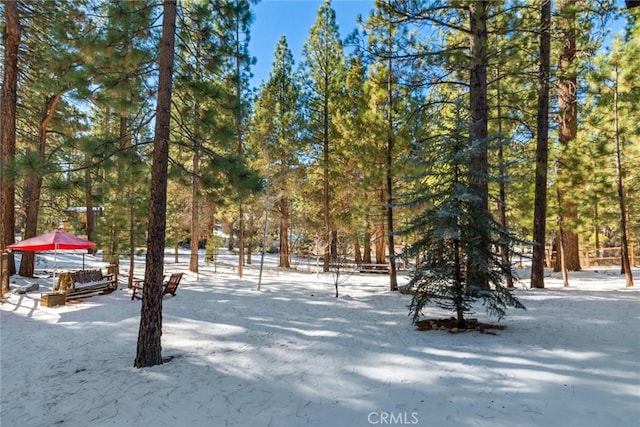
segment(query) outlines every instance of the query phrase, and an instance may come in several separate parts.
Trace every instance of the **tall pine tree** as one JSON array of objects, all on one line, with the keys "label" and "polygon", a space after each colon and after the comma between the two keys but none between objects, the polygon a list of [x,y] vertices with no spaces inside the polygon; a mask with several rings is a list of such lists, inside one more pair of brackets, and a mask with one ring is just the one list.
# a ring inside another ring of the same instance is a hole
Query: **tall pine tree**
[{"label": "tall pine tree", "polygon": [[[0,183],[2,190],[0,197],[0,252],[4,251],[7,245],[12,244],[15,239],[15,179],[14,166],[16,147],[16,120],[18,69],[18,57],[21,35],[21,27],[17,2],[4,1],[5,29],[3,33],[4,55],[2,93],[0,108],[0,144],[1,148],[0,159]],[[10,254],[8,276],[15,274],[15,264],[13,254]],[[8,281],[2,284],[1,295],[8,291]]]},{"label": "tall pine tree", "polygon": [[165,0],[163,10],[163,29],[158,61],[159,65],[158,97],[157,102],[152,173],[152,185],[149,212],[149,225],[145,281],[145,296],[142,300],[141,314],[136,355],[134,366],[138,368],[163,364],[161,349],[162,321],[162,283],[164,275],[164,258],[166,219],[167,167],[168,163],[172,85],[174,63],[176,11],[177,7],[175,0]]},{"label": "tall pine tree", "polygon": [[269,178],[269,193],[275,200],[274,204],[278,215],[279,227],[279,267],[290,268],[289,235],[293,201],[292,190],[296,189],[301,176],[302,166],[299,161],[302,148],[301,133],[302,127],[300,111],[300,85],[294,71],[294,61],[285,36],[282,36],[276,47],[273,64],[268,80],[261,88],[255,103],[254,114],[254,132],[263,143],[259,149],[263,150],[268,160],[266,174]]},{"label": "tall pine tree", "polygon": [[330,172],[332,168],[331,151],[338,140],[334,117],[338,101],[342,93],[344,81],[344,65],[345,61],[342,42],[340,38],[334,10],[331,6],[330,0],[326,0],[318,10],[317,16],[303,49],[304,62],[302,66],[305,78],[304,97],[304,108],[310,140],[311,156],[321,171],[322,195],[323,236],[322,240],[323,252],[323,271],[328,272],[332,255],[332,249],[336,244],[337,232],[331,216],[333,198],[331,192]]}]

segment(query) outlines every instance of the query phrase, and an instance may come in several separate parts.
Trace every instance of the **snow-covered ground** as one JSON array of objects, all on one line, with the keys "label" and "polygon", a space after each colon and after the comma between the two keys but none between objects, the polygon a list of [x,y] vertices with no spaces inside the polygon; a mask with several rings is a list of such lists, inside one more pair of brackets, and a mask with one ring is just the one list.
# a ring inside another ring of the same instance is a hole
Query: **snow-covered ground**
[{"label": "snow-covered ground", "polygon": [[[238,279],[230,255],[221,255],[217,266],[203,264],[198,275],[188,272],[188,255],[185,251],[176,265],[168,252],[165,271],[186,273],[175,297],[164,298],[163,355],[175,358],[162,366],[133,369],[140,313],[140,301],[131,301],[125,282],[128,271],[121,271],[121,288],[113,293],[54,308],[40,306],[40,293],[52,288],[52,254],[37,255],[36,272],[44,277],[34,280],[12,276],[12,286],[39,283],[40,291],[8,296],[0,306],[1,426],[343,426],[400,425],[439,426],[638,426],[640,408],[640,270],[635,270],[636,288],[626,289],[620,271],[603,269],[570,274],[570,288],[562,288],[561,277],[548,276],[545,290],[529,290],[526,278],[515,292],[528,310],[512,310],[502,322],[507,328],[492,335],[475,332],[453,334],[443,331],[418,332],[411,324],[407,307],[411,296],[388,292],[388,278],[380,274],[342,274],[341,297],[334,298],[333,275],[315,273],[313,264],[300,265],[301,271],[284,271],[274,268],[271,256],[262,277],[261,291],[256,291],[259,255]],[[57,254],[57,270],[81,268],[82,254]],[[104,265],[89,255],[84,256],[87,268]],[[475,318],[492,323],[479,306]],[[450,315],[431,308],[429,318]]]}]

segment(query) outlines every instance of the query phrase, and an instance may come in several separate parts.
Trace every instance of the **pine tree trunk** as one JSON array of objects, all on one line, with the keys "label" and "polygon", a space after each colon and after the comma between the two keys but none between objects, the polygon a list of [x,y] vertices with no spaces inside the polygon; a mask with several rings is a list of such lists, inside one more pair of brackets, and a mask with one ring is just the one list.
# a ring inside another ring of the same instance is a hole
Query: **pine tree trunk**
[{"label": "pine tree trunk", "polygon": [[[14,243],[15,237],[15,176],[12,171],[15,158],[16,140],[16,120],[18,65],[18,55],[21,36],[21,28],[17,6],[17,2],[11,1],[4,1],[5,14],[4,55],[2,93],[0,109],[0,132],[1,156],[0,181],[1,185],[0,200],[1,217],[0,222],[0,252],[3,252],[7,245]],[[8,274],[12,275],[16,273],[14,256],[12,252],[9,256],[9,269]],[[6,293],[3,288],[2,294]]]},{"label": "pine tree trunk", "polygon": [[[86,217],[86,230],[87,240],[93,241],[93,235],[95,220],[93,209],[92,181],[91,171],[88,167],[85,171],[85,195]],[[96,254],[96,249],[94,248],[89,250],[91,253]],[[89,155],[87,154],[85,158],[88,160]]]},{"label": "pine tree trunk", "polygon": [[244,237],[245,228],[244,221],[244,212],[242,202],[239,202],[238,207],[239,224],[238,225],[239,230],[238,231],[238,269],[237,273],[238,277],[242,278],[244,269],[245,240]]},{"label": "pine tree trunk", "polygon": [[[506,187],[505,180],[501,177],[505,177],[507,173],[504,158],[504,152],[502,140],[498,150],[498,160],[499,174],[501,178],[499,182],[499,203],[498,207],[500,218],[500,223],[502,227],[502,233],[500,246],[501,258],[502,267],[506,269],[511,269],[510,248],[507,238],[506,233],[508,229],[507,216],[507,208]],[[498,133],[502,136],[503,129],[502,126],[502,114],[500,78],[500,68],[498,66],[496,82]],[[506,280],[508,289],[514,287],[513,279],[509,273]]]},{"label": "pine tree trunk", "polygon": [[179,263],[179,248],[180,230],[178,225],[174,223],[173,228],[173,233],[174,237],[173,241],[174,245],[174,262],[175,264]]},{"label": "pine tree trunk", "polygon": [[551,0],[544,0],[541,10],[540,60],[538,78],[538,95],[536,149],[535,195],[533,229],[533,254],[530,287],[535,288],[544,288],[544,277],[546,233],[547,189],[548,153],[549,109],[550,44]]},{"label": "pine tree trunk", "polygon": [[[581,266],[579,260],[579,243],[578,236],[572,231],[567,229],[567,216],[562,215],[563,231],[562,233],[558,232],[555,239],[558,240],[563,236],[562,242],[564,257],[564,262],[565,266],[568,271],[581,271]],[[557,256],[554,265],[554,272],[561,272],[562,266],[560,256]],[[563,192],[559,200],[563,202],[566,200]]]},{"label": "pine tree trunk", "polygon": [[[559,20],[560,39],[564,41],[563,49],[560,55],[558,71],[560,77],[557,84],[558,88],[558,130],[561,147],[558,164],[559,168],[558,184],[561,188],[560,193],[560,199],[562,203],[560,207],[563,224],[563,245],[566,268],[570,271],[580,271],[579,247],[577,234],[568,227],[577,216],[577,204],[567,196],[569,192],[564,188],[570,180],[571,168],[573,161],[570,157],[570,145],[575,141],[577,133],[577,76],[575,68],[576,52],[576,14],[575,9],[577,0],[560,0],[558,7],[560,11]],[[554,271],[560,271],[561,263],[555,262]]]},{"label": "pine tree trunk", "polygon": [[[398,290],[396,270],[393,213],[393,159],[394,141],[393,92],[393,74],[391,54],[389,54],[388,65],[387,91],[388,97],[388,118],[387,141],[386,166],[386,190],[387,194],[386,207],[388,242],[390,291],[394,291]],[[391,38],[389,38],[389,51],[391,51]]]},{"label": "pine tree trunk", "polygon": [[215,261],[215,254],[217,253],[218,243],[218,239],[216,235],[216,225],[215,210],[215,206],[211,206],[211,221],[212,225],[211,232],[209,238],[213,244],[208,243],[206,244],[205,259],[207,261]]},{"label": "pine tree trunk", "polygon": [[252,264],[252,255],[254,248],[255,223],[255,219],[252,213],[249,218],[249,224],[247,228],[248,230],[248,234],[250,237],[247,242],[246,261],[247,266]]},{"label": "pine tree trunk", "polygon": [[190,250],[189,271],[197,273],[199,267],[198,263],[199,237],[199,228],[200,230],[199,218],[199,156],[198,152],[197,141],[194,141],[194,151],[192,161],[193,174],[192,179],[191,221],[190,242]]},{"label": "pine tree trunk", "polygon": [[[470,87],[469,96],[471,120],[469,130],[471,142],[476,148],[470,159],[470,166],[475,172],[476,178],[471,179],[470,186],[471,190],[478,198],[479,208],[484,211],[488,211],[488,113],[487,80],[487,66],[488,62],[487,43],[487,14],[488,0],[483,0],[469,2],[471,51],[472,65],[469,82]],[[474,288],[480,289],[489,287],[488,283],[481,279],[482,275],[475,271],[480,262],[468,262],[467,275],[468,285],[472,292]]]},{"label": "pine tree trunk", "polygon": [[487,46],[487,0],[470,2],[470,30],[472,67],[470,71],[470,87],[469,96],[471,120],[469,130],[471,142],[480,146],[471,157],[472,168],[476,171],[477,178],[471,184],[471,188],[480,199],[480,204],[484,210],[488,210],[488,146],[487,142],[488,130],[487,68],[488,61]]},{"label": "pine tree trunk", "polygon": [[[199,142],[200,128],[199,130],[202,115],[199,101],[195,101],[194,108],[194,112],[195,120],[194,124],[195,128],[192,139],[193,147],[192,165],[193,173],[192,179],[191,210],[190,239],[190,247],[189,270],[198,274],[199,268],[199,256],[198,258],[200,231],[200,200],[199,196],[200,186],[200,147]],[[201,61],[203,54],[200,50],[200,46],[197,47],[195,66],[197,75],[201,73]],[[200,38],[199,33],[196,37]]]},{"label": "pine tree trunk", "polygon": [[[569,286],[568,275],[568,271],[566,265],[566,261],[564,244],[563,233],[564,232],[563,225],[563,220],[561,216],[560,216],[558,221],[559,229],[558,235],[556,236],[557,248],[557,260],[560,266],[558,271],[560,271],[563,279],[563,284],[566,288]],[[558,190],[558,202],[562,201]]]},{"label": "pine tree trunk", "polygon": [[[112,227],[112,236],[111,253],[108,257],[110,263],[119,267],[122,232],[124,227],[128,203],[125,192],[121,190],[125,187],[126,161],[123,156],[119,156],[117,160],[117,187],[119,190],[116,194],[116,202],[114,211],[110,216],[110,220]],[[125,113],[120,113],[119,141],[119,148],[122,154],[127,148],[127,118]]]},{"label": "pine tree trunk", "polygon": [[362,253],[359,242],[358,237],[359,236],[355,236],[354,243],[354,249],[355,263],[360,265],[363,261]]},{"label": "pine tree trunk", "polygon": [[234,226],[233,222],[227,222],[226,224],[228,225],[229,231],[229,236],[227,244],[227,248],[230,252],[233,251],[235,245]]},{"label": "pine tree trunk", "polygon": [[[25,239],[36,236],[40,202],[41,189],[43,181],[43,176],[39,173],[35,173],[26,178],[25,191],[25,231],[23,237]],[[48,126],[53,118],[57,107],[63,95],[66,91],[66,88],[48,99],[43,109],[39,127],[39,135],[37,149],[39,158],[44,160]],[[19,274],[25,277],[33,277],[34,273],[35,256],[35,252],[24,252],[21,259]]]},{"label": "pine tree trunk", "polygon": [[376,224],[375,245],[375,250],[376,264],[386,264],[386,253],[385,246],[386,240],[385,229],[386,207],[385,191],[383,187],[381,187],[378,193],[378,199],[380,206],[380,213],[379,218]]},{"label": "pine tree trunk", "polygon": [[621,273],[625,275],[626,283],[627,287],[633,287],[633,280],[629,255],[629,246],[627,234],[627,219],[625,194],[623,184],[622,151],[622,145],[620,135],[618,101],[618,87],[619,81],[618,69],[616,66],[615,71],[614,94],[614,121],[616,148],[616,167],[617,189],[619,208],[621,236],[621,265],[622,269]]},{"label": "pine tree trunk", "polygon": [[[371,252],[371,234],[369,231],[365,232],[364,239],[363,255],[362,262],[366,264],[370,264],[372,263]],[[367,221],[367,230],[369,229],[369,224]]]},{"label": "pine tree trunk", "polygon": [[[129,245],[130,249],[129,254],[129,273],[127,281],[128,288],[131,289],[133,285],[133,280],[135,273],[135,255],[136,231],[135,227],[136,217],[136,212],[135,208],[132,204],[129,208]],[[132,195],[133,193],[132,189],[129,194]]]},{"label": "pine tree trunk", "polygon": [[288,198],[284,197],[279,200],[278,206],[280,214],[279,253],[279,267],[286,268],[290,268],[289,243],[288,237],[289,227],[289,203]]},{"label": "pine tree trunk", "polygon": [[339,255],[338,247],[339,243],[338,236],[338,231],[336,230],[332,230],[331,233],[331,246],[330,244],[331,252],[331,260],[335,262],[338,261]]},{"label": "pine tree trunk", "polygon": [[455,277],[454,281],[455,285],[455,292],[454,301],[456,312],[456,324],[458,328],[465,328],[466,324],[464,317],[464,283],[462,278],[463,267],[460,254],[460,240],[456,238],[454,241],[454,261]]},{"label": "pine tree trunk", "polygon": [[[239,158],[243,158],[243,140],[242,117],[242,85],[241,66],[240,39],[240,19],[235,19],[235,29],[236,45],[235,43],[236,95],[235,121],[237,142],[237,153]],[[243,278],[245,245],[245,231],[244,212],[243,207],[242,198],[241,196],[238,205],[239,227],[239,240],[238,267],[237,276]]]},{"label": "pine tree trunk", "polygon": [[[465,254],[462,253],[461,240],[458,236],[452,239],[453,241],[453,270],[454,275],[453,280],[455,286],[453,299],[456,312],[457,328],[465,328],[464,311],[464,295],[469,289],[469,281],[467,275],[467,280],[463,280],[463,271],[464,269],[463,258]],[[452,169],[454,186],[460,184],[460,165],[454,161]],[[459,236],[462,235],[460,227],[462,222],[456,221],[458,227],[455,233]],[[443,264],[451,263],[450,260],[441,259],[439,262]],[[456,146],[456,151],[460,150],[458,142],[455,142]],[[442,258],[445,253],[441,253],[437,255]],[[472,288],[470,292],[474,292]],[[458,215],[458,220],[461,218]],[[467,271],[468,274],[468,266]]]},{"label": "pine tree trunk", "polygon": [[599,217],[598,200],[598,196],[596,195],[593,200],[594,206],[593,229],[595,249],[599,257],[600,255],[600,242]]},{"label": "pine tree trunk", "polygon": [[329,113],[328,96],[326,92],[329,86],[327,74],[325,77],[325,92],[323,110],[323,205],[325,237],[323,272],[328,272],[331,258],[331,251],[330,247],[332,238],[331,233],[330,204],[329,185]]},{"label": "pine tree trunk", "polygon": [[152,187],[149,211],[149,224],[144,297],[142,301],[141,317],[137,345],[137,351],[134,366],[138,368],[162,364],[161,344],[162,326],[162,289],[166,224],[166,205],[168,158],[170,130],[171,95],[174,60],[176,8],[176,0],[165,0],[164,5],[162,35],[159,57],[159,80],[151,182]]}]

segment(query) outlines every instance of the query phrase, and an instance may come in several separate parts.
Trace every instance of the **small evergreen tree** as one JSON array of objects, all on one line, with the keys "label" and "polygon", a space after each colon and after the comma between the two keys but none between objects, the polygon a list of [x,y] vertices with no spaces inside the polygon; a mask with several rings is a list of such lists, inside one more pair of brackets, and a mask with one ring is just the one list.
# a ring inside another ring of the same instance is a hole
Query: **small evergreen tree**
[{"label": "small evergreen tree", "polygon": [[[408,205],[423,209],[415,217],[405,231],[420,236],[409,249],[410,255],[420,255],[420,261],[408,284],[414,295],[409,308],[414,323],[418,321],[424,307],[433,302],[440,307],[455,311],[459,328],[466,327],[465,314],[471,311],[476,300],[482,299],[489,315],[503,318],[507,307],[525,308],[503,284],[503,279],[515,276],[510,264],[504,264],[499,248],[506,246],[501,240],[509,236],[498,222],[478,202],[478,197],[471,185],[472,180],[477,178],[478,171],[470,166],[470,161],[479,149],[477,141],[470,141],[466,118],[462,116],[462,109],[459,103],[451,108],[448,117],[444,112],[448,107],[440,109],[433,117],[434,127],[440,130],[415,147],[416,166],[424,172],[414,178],[422,184],[409,198]],[[467,270],[473,270],[477,280],[469,284],[465,278]],[[489,283],[488,289],[476,283]]]}]

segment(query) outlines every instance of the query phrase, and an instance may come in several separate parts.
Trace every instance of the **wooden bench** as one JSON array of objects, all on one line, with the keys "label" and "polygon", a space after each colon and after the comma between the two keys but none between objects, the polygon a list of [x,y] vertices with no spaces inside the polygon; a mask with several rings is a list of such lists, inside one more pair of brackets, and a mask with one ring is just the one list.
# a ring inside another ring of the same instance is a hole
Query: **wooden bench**
[{"label": "wooden bench", "polygon": [[[163,288],[162,295],[169,294],[175,296],[176,291],[179,284],[184,273],[172,273],[170,276],[168,281],[163,283]],[[134,280],[132,287],[132,293],[131,300],[141,300],[143,296],[144,288],[144,280]]]},{"label": "wooden bench", "polygon": [[380,273],[389,274],[389,265],[387,264],[359,263],[361,264],[353,263],[348,263],[344,262],[340,263],[334,263],[329,264],[330,270],[339,270],[350,271],[348,270],[358,271],[361,273]]},{"label": "wooden bench", "polygon": [[358,268],[361,273],[376,273],[389,274],[389,265],[387,264],[360,264]]},{"label": "wooden bench", "polygon": [[116,290],[118,287],[115,274],[109,272],[105,275],[100,269],[93,270],[83,270],[72,272],[64,272],[59,275],[58,280],[53,291],[63,292],[66,296],[67,301],[73,299],[83,298],[110,293]]}]

